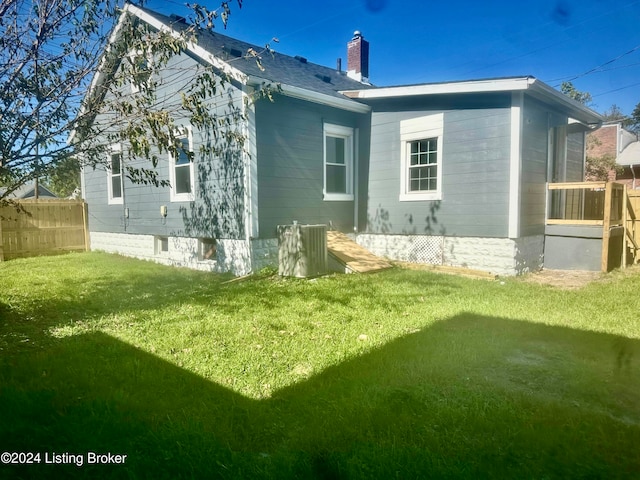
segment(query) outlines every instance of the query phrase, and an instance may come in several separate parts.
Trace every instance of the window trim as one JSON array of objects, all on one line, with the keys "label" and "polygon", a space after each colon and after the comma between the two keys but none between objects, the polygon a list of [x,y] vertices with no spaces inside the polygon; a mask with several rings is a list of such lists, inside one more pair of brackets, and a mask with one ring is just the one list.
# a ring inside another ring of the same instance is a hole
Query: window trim
[{"label": "window trim", "polygon": [[198,239],[198,260],[202,262],[217,262],[217,253],[218,243],[215,238],[210,238],[202,237]]},{"label": "window trim", "polygon": [[[165,235],[155,235],[154,238],[154,252],[156,256],[167,256],[169,253],[169,237]],[[166,244],[166,250],[164,247]]]},{"label": "window trim", "polygon": [[[195,198],[195,158],[189,162],[189,175],[191,188],[191,192],[181,193],[177,193],[175,188],[176,180],[176,168],[185,168],[185,165],[178,167],[174,157],[170,152],[168,153],[169,159],[170,202],[176,202],[193,201]],[[189,143],[189,151],[193,153],[193,136],[191,126],[187,126],[180,129],[176,134],[179,139],[187,138]]]},{"label": "window trim", "polygon": [[[401,150],[400,155],[401,161],[400,190],[399,201],[429,201],[442,199],[442,162],[443,140],[443,125],[444,113],[439,113],[421,117],[400,121],[400,146]],[[434,138],[437,142],[436,163],[436,177],[437,189],[430,191],[410,191],[410,158],[409,147],[411,142],[430,139]]]},{"label": "window trim", "polygon": [[[354,201],[353,169],[355,152],[354,149],[354,128],[326,123],[323,126],[323,201]],[[345,139],[345,180],[346,184],[345,193],[329,193],[326,191],[327,179],[327,156],[326,145],[327,137],[333,137]]]},{"label": "window trim", "polygon": [[[109,148],[107,163],[107,180],[108,202],[109,205],[122,205],[124,202],[124,181],[123,154],[121,144],[114,144]],[[114,175],[112,171],[112,157],[116,154],[120,156],[120,172],[118,175]],[[116,176],[120,176],[120,197],[113,197],[113,181]]]}]

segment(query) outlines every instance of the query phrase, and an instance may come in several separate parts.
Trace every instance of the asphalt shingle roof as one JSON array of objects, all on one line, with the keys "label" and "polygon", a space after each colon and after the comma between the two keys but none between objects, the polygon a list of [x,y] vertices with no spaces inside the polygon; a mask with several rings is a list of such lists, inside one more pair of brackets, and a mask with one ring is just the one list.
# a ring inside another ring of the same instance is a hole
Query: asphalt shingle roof
[{"label": "asphalt shingle roof", "polygon": [[[264,47],[253,45],[217,32],[199,31],[197,44],[216,57],[226,62],[234,68],[247,75],[267,80],[271,82],[302,88],[307,90],[340,98],[347,98],[338,91],[349,90],[359,90],[374,87],[351,78],[347,76],[346,72],[339,72],[334,68],[327,67],[313,63],[302,57],[294,57],[276,52],[267,52]],[[183,30],[189,26],[182,17],[169,17],[145,8],[140,8],[148,14],[176,30]],[[255,59],[246,55],[250,48],[259,53],[264,70],[260,69]]]}]

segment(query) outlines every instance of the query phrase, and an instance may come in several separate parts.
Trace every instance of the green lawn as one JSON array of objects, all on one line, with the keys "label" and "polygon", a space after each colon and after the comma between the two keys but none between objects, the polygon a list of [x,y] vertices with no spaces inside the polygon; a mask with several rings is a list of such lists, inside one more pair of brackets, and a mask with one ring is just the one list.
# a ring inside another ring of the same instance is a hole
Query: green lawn
[{"label": "green lawn", "polygon": [[[612,273],[580,290],[563,290],[509,278],[492,282],[422,271],[395,269],[371,275],[334,275],[309,281],[265,276],[227,284],[228,277],[174,268],[94,252],[0,263],[0,452],[38,452],[40,464],[0,466],[0,478],[400,478],[591,478],[640,478],[640,269]],[[89,452],[125,455],[124,464],[89,464]]]}]

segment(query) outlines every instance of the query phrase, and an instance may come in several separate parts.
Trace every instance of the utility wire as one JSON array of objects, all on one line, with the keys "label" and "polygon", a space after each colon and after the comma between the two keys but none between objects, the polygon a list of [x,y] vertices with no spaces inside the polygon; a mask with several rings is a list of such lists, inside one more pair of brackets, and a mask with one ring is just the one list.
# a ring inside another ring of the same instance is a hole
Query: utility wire
[{"label": "utility wire", "polygon": [[[611,64],[624,57],[631,54],[640,49],[640,44],[628,51],[606,62],[583,73],[571,77],[566,80],[570,82],[577,79],[588,75],[600,71],[601,68]],[[556,88],[561,85],[555,85]]]}]

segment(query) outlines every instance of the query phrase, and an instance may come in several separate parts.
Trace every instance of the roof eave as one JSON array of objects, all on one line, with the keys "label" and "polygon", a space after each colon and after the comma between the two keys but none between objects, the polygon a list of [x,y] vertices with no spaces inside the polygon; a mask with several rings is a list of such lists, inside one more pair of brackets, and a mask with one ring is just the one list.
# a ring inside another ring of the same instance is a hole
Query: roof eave
[{"label": "roof eave", "polygon": [[[280,83],[280,90],[282,94],[289,97],[307,101],[352,112],[357,113],[368,113],[372,110],[370,106],[347,97],[343,98],[338,97],[321,93],[308,89]],[[248,84],[256,86],[259,86],[265,83],[273,83],[268,79],[252,76],[248,78]]]},{"label": "roof eave", "polygon": [[534,78],[528,91],[532,96],[538,98],[547,103],[552,102],[560,105],[565,113],[571,118],[578,122],[587,126],[591,129],[599,127],[602,123],[604,119],[602,116],[585,105],[569,97],[561,92]]},{"label": "roof eave", "polygon": [[369,100],[388,99],[412,96],[421,96],[476,93],[507,92],[513,92],[522,91],[546,103],[554,104],[570,117],[592,128],[600,125],[603,119],[599,114],[531,76],[521,77],[478,80],[430,84],[425,84],[345,91],[339,92],[347,97],[364,101]]}]

